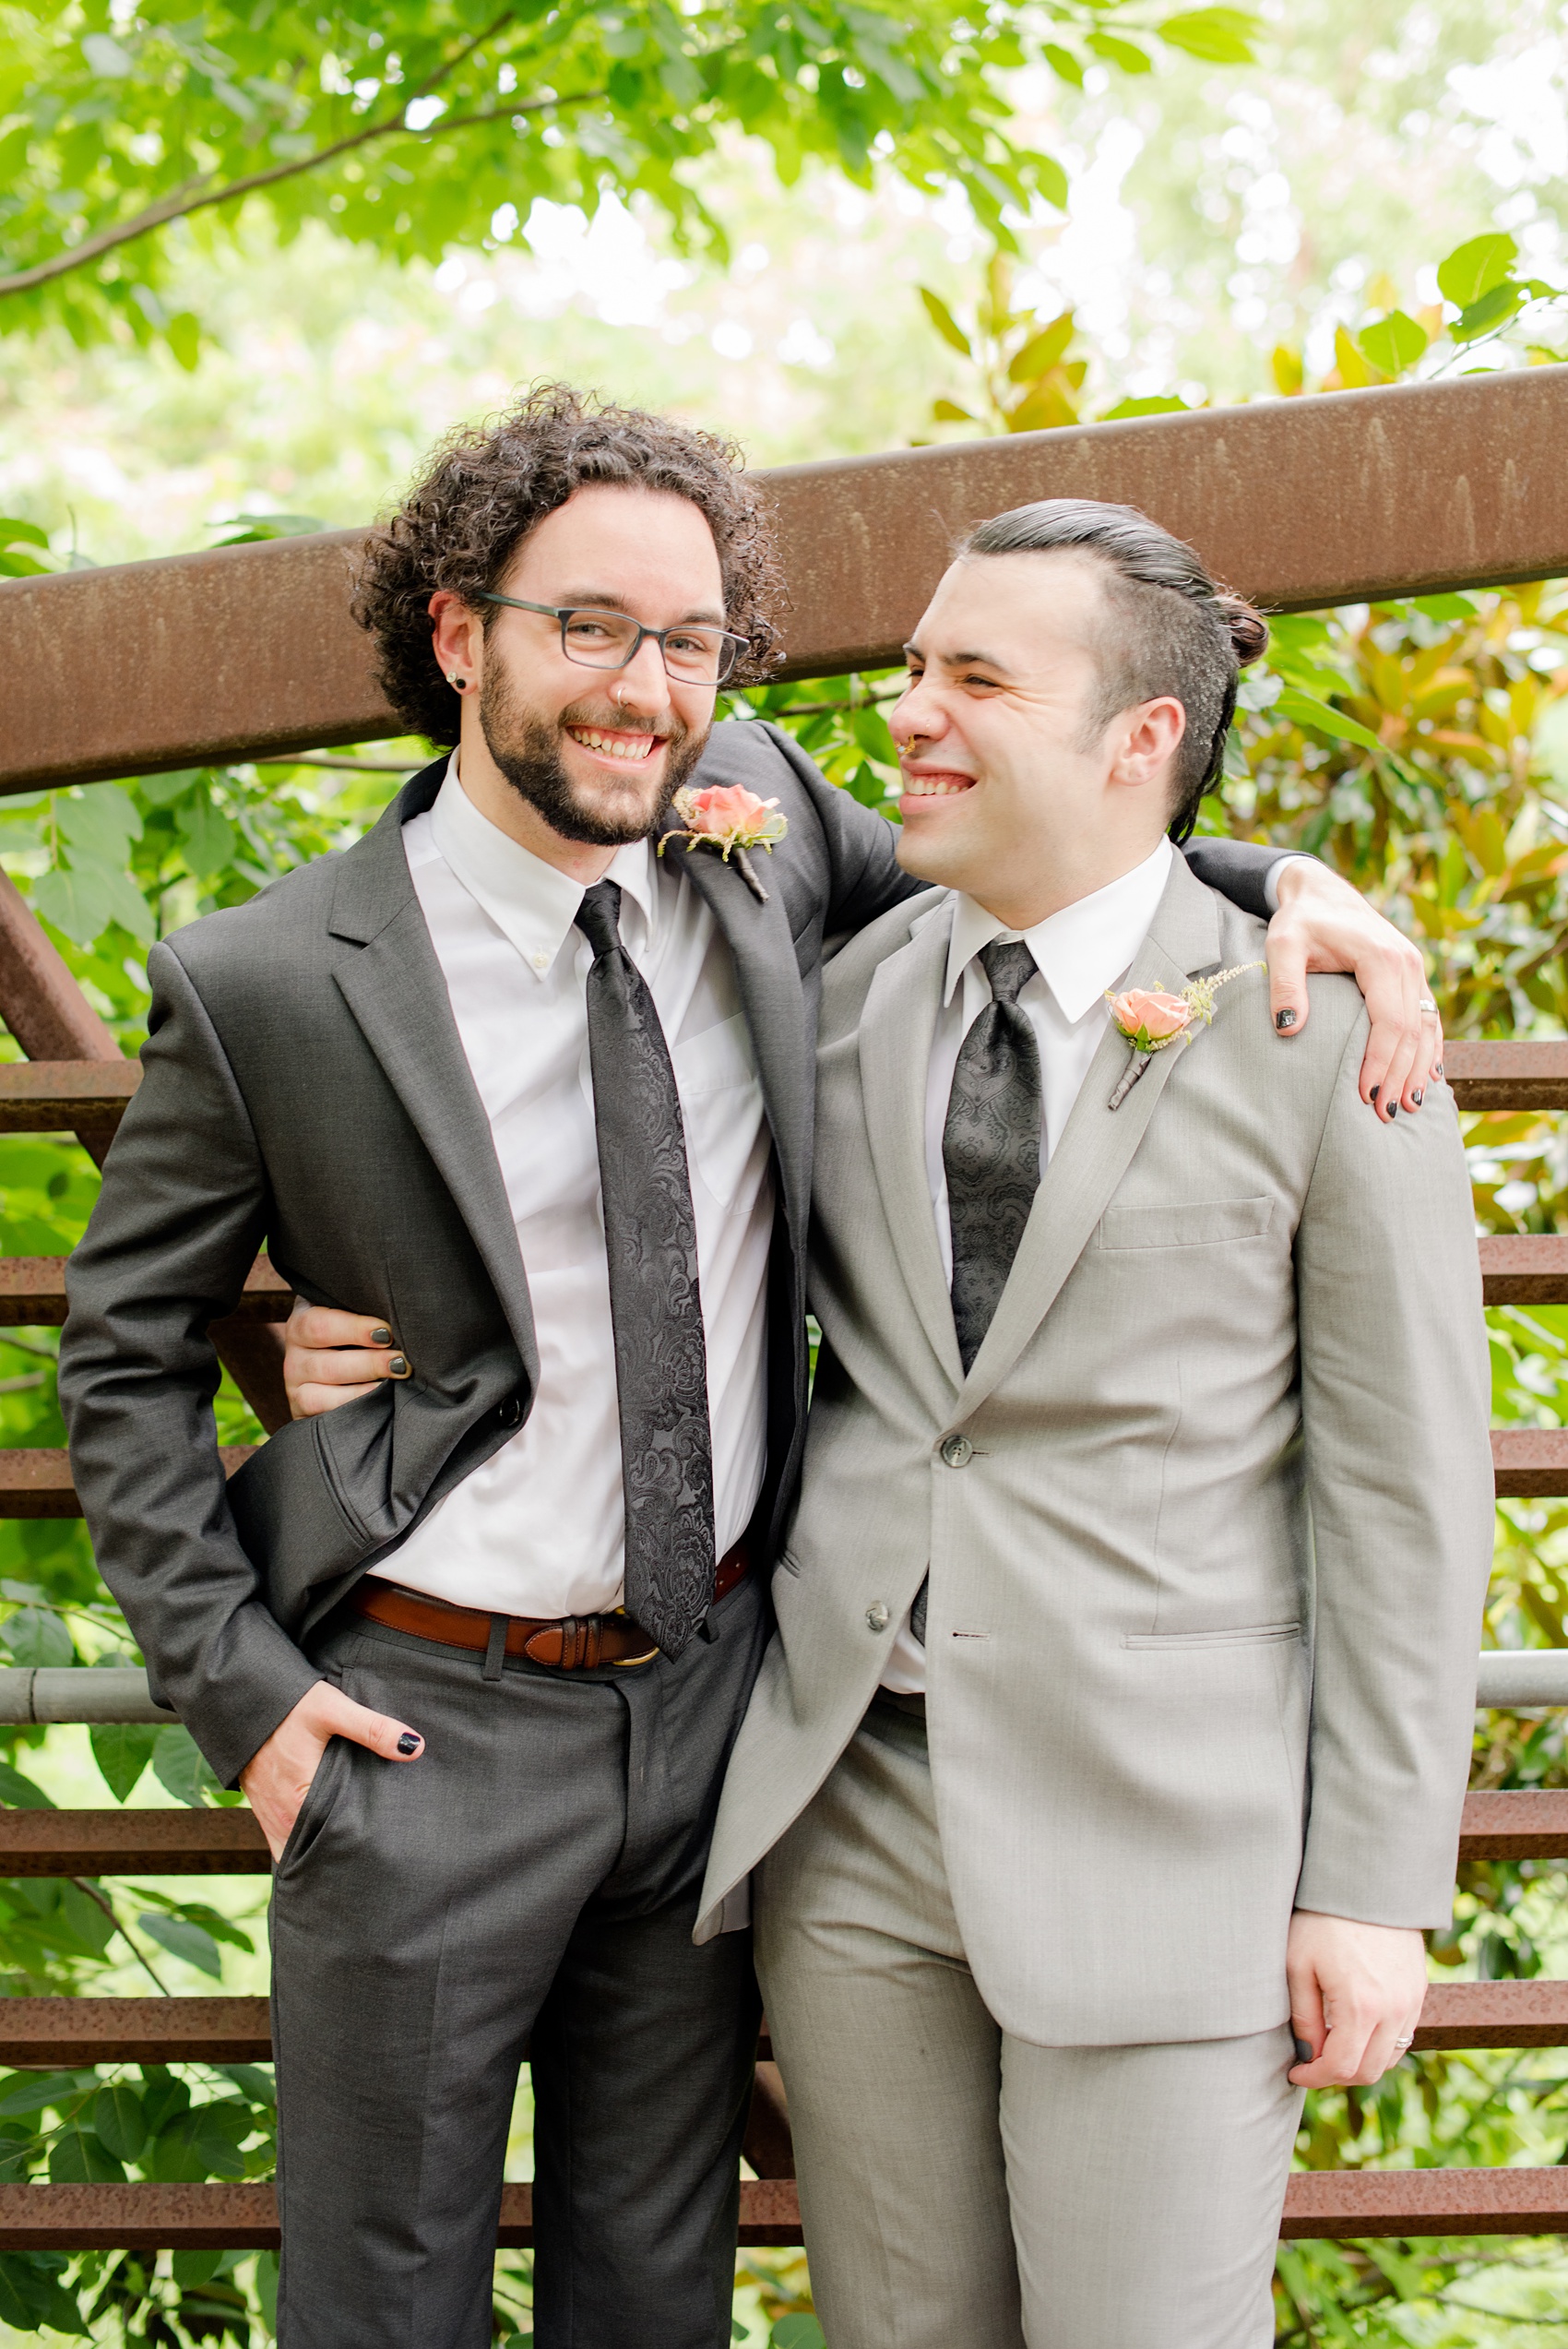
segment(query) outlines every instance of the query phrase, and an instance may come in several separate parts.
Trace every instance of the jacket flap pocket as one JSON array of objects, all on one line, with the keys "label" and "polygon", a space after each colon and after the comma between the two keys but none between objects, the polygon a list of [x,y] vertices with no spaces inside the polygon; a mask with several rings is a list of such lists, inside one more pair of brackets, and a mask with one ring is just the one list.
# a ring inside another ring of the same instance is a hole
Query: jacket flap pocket
[{"label": "jacket flap pocket", "polygon": [[1106,1210],[1099,1227],[1099,1245],[1105,1248],[1151,1248],[1211,1245],[1261,1236],[1269,1230],[1275,1202],[1269,1196],[1243,1198],[1138,1206],[1112,1205]]}]

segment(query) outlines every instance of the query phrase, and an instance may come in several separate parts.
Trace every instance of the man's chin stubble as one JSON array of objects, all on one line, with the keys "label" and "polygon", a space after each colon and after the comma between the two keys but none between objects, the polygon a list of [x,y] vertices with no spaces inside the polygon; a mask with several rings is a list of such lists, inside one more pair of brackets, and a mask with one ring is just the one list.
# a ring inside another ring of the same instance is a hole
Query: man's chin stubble
[{"label": "man's chin stubble", "polygon": [[706,739],[683,730],[668,735],[663,777],[652,796],[633,797],[626,786],[620,786],[609,806],[586,798],[566,771],[561,754],[559,729],[536,720],[522,720],[513,711],[488,706],[481,696],[480,718],[491,756],[502,775],[558,836],[577,845],[618,848],[652,834],[701,756]]}]

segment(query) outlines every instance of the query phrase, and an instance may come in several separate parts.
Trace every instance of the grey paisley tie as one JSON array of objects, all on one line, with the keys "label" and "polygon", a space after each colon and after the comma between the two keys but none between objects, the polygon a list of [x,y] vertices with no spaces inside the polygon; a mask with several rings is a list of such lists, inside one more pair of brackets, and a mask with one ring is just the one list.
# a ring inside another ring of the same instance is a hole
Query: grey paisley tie
[{"label": "grey paisley tie", "polygon": [[627,1611],[669,1658],[679,1656],[712,1604],[716,1557],[711,1442],[695,1231],[681,1109],[670,1055],[651,995],[622,943],[619,931],[620,888],[602,880],[587,890],[576,919],[595,954],[587,979],[588,1022],[613,1327],[625,1511],[624,1603]]},{"label": "grey paisley tie", "polygon": [[[994,941],[980,951],[993,999],[978,1014],[963,1039],[954,1077],[944,1135],[953,1264],[951,1294],[960,1358],[967,1376],[994,1316],[1025,1229],[1040,1179],[1041,1073],[1036,1036],[1016,996],[1038,968],[1027,944]],[[923,1582],[911,1613],[911,1631],[923,1645],[929,1585]]]}]

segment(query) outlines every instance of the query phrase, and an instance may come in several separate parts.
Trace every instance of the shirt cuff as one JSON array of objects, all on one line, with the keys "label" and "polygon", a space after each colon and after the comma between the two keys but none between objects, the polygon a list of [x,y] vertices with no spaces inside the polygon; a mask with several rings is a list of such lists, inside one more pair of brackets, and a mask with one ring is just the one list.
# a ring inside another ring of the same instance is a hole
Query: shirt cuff
[{"label": "shirt cuff", "polygon": [[1289,864],[1298,862],[1313,862],[1317,860],[1302,853],[1289,853],[1282,855],[1269,866],[1264,880],[1263,894],[1271,915],[1278,911],[1277,877]]}]

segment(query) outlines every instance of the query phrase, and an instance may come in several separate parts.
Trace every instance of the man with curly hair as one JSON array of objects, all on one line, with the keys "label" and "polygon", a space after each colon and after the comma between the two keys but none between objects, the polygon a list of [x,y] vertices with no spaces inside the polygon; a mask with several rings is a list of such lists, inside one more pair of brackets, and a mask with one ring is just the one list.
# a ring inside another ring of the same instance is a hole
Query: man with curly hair
[{"label": "man with curly hair", "polygon": [[[780,587],[765,507],[729,444],[676,423],[542,387],[493,424],[449,440],[369,548],[356,604],[403,722],[445,747],[362,841],[154,948],[146,1067],[72,1270],[61,1380],[77,1483],[101,1564],[150,1665],[224,1783],[244,1787],[275,1854],[273,2033],[279,2091],[282,2349],[480,2349],[492,2337],[492,2259],[518,2065],[531,2059],[535,2117],[535,2339],[552,2349],[717,2349],[729,2340],[739,2163],[758,2017],[742,1899],[702,1948],[692,1939],[720,1776],[756,1672],[767,1627],[767,1578],[798,1474],[808,1366],[803,1306],[815,1015],[825,940],[861,927],[920,886],[897,868],[891,828],[823,779],[786,734],[756,722],[712,726],[718,692],[770,666]],[[260,1244],[304,1301],[293,1329],[303,1410],[226,1486],[209,1406],[219,1373],[207,1325],[232,1306]],[[1317,866],[1295,867],[1285,956],[1349,953],[1395,1014],[1378,1031],[1390,1084],[1412,1068],[1413,953]],[[785,828],[761,885],[707,846],[656,853],[688,829],[672,802],[685,780],[775,801]],[[1263,912],[1272,853],[1206,843],[1194,863]]]}]

